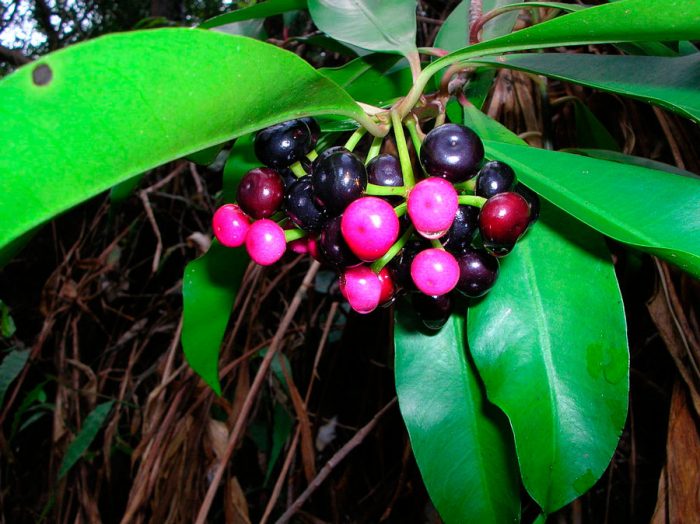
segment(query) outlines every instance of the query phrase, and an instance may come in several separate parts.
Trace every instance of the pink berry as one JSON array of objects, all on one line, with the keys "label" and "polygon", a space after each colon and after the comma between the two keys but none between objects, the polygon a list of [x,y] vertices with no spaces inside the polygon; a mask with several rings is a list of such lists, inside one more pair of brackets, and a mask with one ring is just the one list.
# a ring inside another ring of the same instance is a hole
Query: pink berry
[{"label": "pink berry", "polygon": [[353,309],[360,314],[367,314],[374,310],[379,304],[382,291],[382,284],[376,274],[367,266],[362,265],[347,269],[341,278],[340,291],[346,298]]},{"label": "pink berry", "polygon": [[307,243],[308,251],[312,258],[320,262],[324,262],[323,261],[319,252],[318,243],[318,239],[312,235],[307,238]]},{"label": "pink berry", "polygon": [[263,219],[257,221],[252,224],[246,238],[246,246],[248,253],[253,260],[257,263],[264,266],[273,264],[279,260],[283,255],[286,249],[286,241],[284,231],[278,224],[271,220],[267,219]]},{"label": "pink berry", "polygon": [[407,200],[407,211],[417,231],[426,238],[433,239],[443,236],[451,226],[458,208],[458,195],[451,183],[442,178],[430,177],[418,183],[411,191]]},{"label": "pink berry", "polygon": [[308,243],[306,238],[300,238],[289,242],[289,247],[292,252],[299,254],[307,254],[309,251]]},{"label": "pink berry", "polygon": [[414,282],[420,291],[427,295],[434,296],[444,295],[452,290],[458,282],[460,274],[459,266],[454,256],[444,250],[435,248],[430,248],[419,253],[414,259],[411,265],[411,275]]},{"label": "pink berry", "polygon": [[395,293],[395,286],[392,279],[391,274],[387,267],[383,267],[377,275],[377,276],[381,284],[381,292],[379,302],[380,305],[387,305],[392,303],[394,299]]},{"label": "pink berry", "polygon": [[376,260],[385,254],[398,238],[399,232],[399,222],[392,206],[387,202],[379,198],[370,196],[357,199],[347,207],[342,217],[341,226],[342,235],[352,252],[360,259],[368,262]]},{"label": "pink berry", "polygon": [[250,219],[236,204],[225,204],[216,211],[213,217],[212,224],[214,235],[221,244],[228,247],[239,247],[245,243],[246,236],[250,228]]}]

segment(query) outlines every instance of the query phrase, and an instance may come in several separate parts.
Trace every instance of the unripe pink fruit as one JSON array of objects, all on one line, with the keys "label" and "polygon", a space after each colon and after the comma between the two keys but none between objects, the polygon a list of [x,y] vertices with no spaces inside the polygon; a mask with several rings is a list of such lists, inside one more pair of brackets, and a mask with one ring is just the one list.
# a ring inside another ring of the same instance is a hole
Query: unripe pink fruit
[{"label": "unripe pink fruit", "polygon": [[284,230],[277,224],[273,221],[268,219],[264,219],[256,221],[252,224],[246,238],[246,248],[251,258],[257,263],[264,266],[273,264],[279,260],[283,255],[286,249],[286,242]]},{"label": "unripe pink fruit", "polygon": [[381,291],[379,301],[379,305],[386,305],[392,303],[394,298],[395,292],[395,286],[390,272],[387,267],[383,267],[377,275],[377,276],[381,284]]},{"label": "unripe pink fruit", "polygon": [[341,278],[340,287],[341,292],[346,298],[353,309],[360,314],[366,314],[371,312],[379,305],[382,292],[382,284],[376,274],[367,266],[357,266],[352,268],[347,269]]},{"label": "unripe pink fruit", "polygon": [[392,206],[386,201],[376,197],[369,196],[355,200],[347,207],[342,217],[341,226],[342,234],[348,246],[355,255],[362,260],[368,262],[376,260],[385,254],[397,239],[399,234],[399,222]]},{"label": "unripe pink fruit", "polygon": [[246,236],[250,228],[250,219],[236,204],[225,204],[218,209],[215,213],[212,220],[212,224],[214,235],[221,244],[228,247],[239,247],[245,243]]},{"label": "unripe pink fruit", "polygon": [[418,183],[410,192],[407,201],[407,210],[412,222],[419,234],[430,239],[442,237],[451,226],[458,208],[458,195],[451,183],[442,178],[430,177]]},{"label": "unripe pink fruit", "polygon": [[411,265],[411,275],[414,282],[420,291],[427,295],[434,296],[439,296],[450,292],[456,285],[459,279],[460,273],[459,265],[453,255],[444,250],[435,248],[430,248],[419,253],[414,259]]}]

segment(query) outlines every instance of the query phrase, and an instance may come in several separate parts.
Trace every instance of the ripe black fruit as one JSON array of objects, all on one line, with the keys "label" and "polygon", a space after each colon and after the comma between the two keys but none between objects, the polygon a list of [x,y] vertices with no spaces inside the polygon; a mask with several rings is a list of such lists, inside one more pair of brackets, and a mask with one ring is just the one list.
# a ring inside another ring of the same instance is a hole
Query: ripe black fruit
[{"label": "ripe black fruit", "polygon": [[339,269],[359,264],[360,260],[355,256],[347,245],[343,237],[341,230],[341,222],[342,216],[329,219],[323,227],[318,239],[318,246],[324,260],[329,264]]},{"label": "ripe black fruit", "polygon": [[479,209],[473,206],[463,205],[459,205],[452,225],[446,234],[440,239],[442,244],[446,249],[454,254],[458,254],[468,249],[478,229],[478,225]]},{"label": "ripe black fruit", "polygon": [[490,161],[483,165],[478,173],[476,181],[476,195],[486,198],[490,198],[497,194],[509,191],[513,188],[516,178],[515,174],[511,167],[507,164],[499,161]]},{"label": "ripe black fruit", "polygon": [[476,133],[467,127],[455,124],[446,124],[435,128],[428,133],[421,148],[420,158],[424,168],[428,175],[442,177],[453,183],[461,182],[474,177],[479,164],[482,160],[484,155],[483,143]]},{"label": "ripe black fruit", "polygon": [[410,270],[413,260],[418,253],[424,249],[430,247],[429,243],[421,237],[412,239],[407,242],[399,253],[389,262],[388,267],[394,283],[404,291],[408,292],[417,290],[414,282],[411,276]]},{"label": "ripe black fruit", "polygon": [[284,198],[284,184],[282,179],[278,173],[274,169],[263,167],[255,168],[246,173],[242,179],[237,192],[237,203],[244,212],[256,219],[266,218],[271,216],[275,213],[282,203]]},{"label": "ripe black fruit", "polygon": [[254,142],[255,154],[262,163],[270,167],[277,168],[288,167],[299,160],[312,149],[311,142],[312,137],[308,125],[301,120],[292,120],[269,127],[258,132]]},{"label": "ripe black fruit", "polygon": [[308,231],[319,231],[323,225],[325,218],[325,213],[316,204],[314,200],[310,176],[304,176],[293,183],[288,187],[285,197],[285,208],[288,215],[295,224],[302,229]]},{"label": "ripe black fruit", "polygon": [[306,152],[307,153],[314,148],[321,134],[321,130],[319,125],[316,120],[310,117],[305,117],[300,119],[300,121],[304,122],[309,129],[310,133],[310,141],[308,149]]},{"label": "ripe black fruit", "polygon": [[499,264],[498,259],[484,251],[478,250],[470,249],[456,257],[460,270],[460,276],[456,289],[468,297],[474,298],[482,296],[488,292],[493,286],[497,278],[499,270]]},{"label": "ripe black fruit", "polygon": [[351,202],[362,196],[367,184],[367,174],[364,165],[360,159],[351,152],[343,151],[337,151],[323,157],[318,163],[314,162],[312,177],[312,185],[316,202],[325,209],[329,216],[336,216],[342,213]]},{"label": "ripe black fruit", "polygon": [[415,310],[425,327],[432,330],[438,330],[444,326],[452,310],[452,299],[450,294],[447,294],[435,297],[416,292],[412,297],[412,303]]},{"label": "ripe black fruit", "polygon": [[402,173],[399,159],[392,155],[386,154],[380,154],[372,159],[367,165],[367,174],[369,183],[382,186],[399,187],[404,185]]}]

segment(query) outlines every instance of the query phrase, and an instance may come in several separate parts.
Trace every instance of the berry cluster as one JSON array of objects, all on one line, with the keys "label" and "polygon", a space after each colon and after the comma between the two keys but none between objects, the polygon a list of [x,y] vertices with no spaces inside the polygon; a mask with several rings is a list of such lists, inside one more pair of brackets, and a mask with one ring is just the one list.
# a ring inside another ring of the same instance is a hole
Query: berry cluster
[{"label": "berry cluster", "polygon": [[281,259],[287,247],[298,253],[307,253],[340,273],[340,291],[357,313],[368,313],[381,305],[391,304],[400,292],[411,293],[413,305],[426,326],[438,330],[449,316],[453,289],[470,298],[483,296],[494,285],[499,269],[498,258],[508,254],[539,212],[537,196],[516,182],[515,172],[505,163],[494,161],[483,163],[484,149],[481,140],[469,127],[446,123],[428,132],[420,148],[420,162],[425,175],[416,183],[404,173],[413,168],[394,156],[373,151],[365,162],[348,147],[334,146],[316,155],[314,148],[321,130],[312,118],[287,121],[260,131],[255,138],[255,154],[265,167],[254,168],[244,176],[238,189],[237,204],[226,204],[217,210],[212,221],[215,235],[222,244],[233,248],[244,244],[253,261],[265,266]]}]

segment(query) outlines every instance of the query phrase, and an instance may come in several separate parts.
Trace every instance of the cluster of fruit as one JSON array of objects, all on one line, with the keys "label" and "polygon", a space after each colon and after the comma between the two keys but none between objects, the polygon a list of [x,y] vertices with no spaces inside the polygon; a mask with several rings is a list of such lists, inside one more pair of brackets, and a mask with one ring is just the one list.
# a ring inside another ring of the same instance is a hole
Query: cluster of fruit
[{"label": "cluster of fruit", "polygon": [[407,160],[387,154],[369,153],[366,163],[348,147],[334,146],[317,155],[315,150],[320,128],[312,118],[288,121],[260,131],[255,138],[255,154],[264,166],[248,171],[239,184],[236,204],[225,204],[214,213],[213,230],[220,243],[230,247],[245,245],[251,259],[264,266],[278,262],[288,247],[298,253],[307,253],[340,273],[340,291],[355,311],[367,314],[379,306],[391,304],[400,291],[413,292],[413,305],[426,326],[437,329],[444,323],[451,309],[450,292],[455,289],[468,297],[480,297],[492,288],[499,271],[498,258],[508,254],[539,212],[537,196],[516,182],[515,172],[506,164],[498,161],[483,163],[484,149],[481,140],[469,127],[446,123],[431,130],[420,146],[420,162],[425,175],[415,184],[412,172],[406,177]]}]

